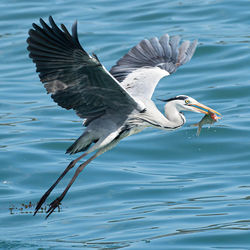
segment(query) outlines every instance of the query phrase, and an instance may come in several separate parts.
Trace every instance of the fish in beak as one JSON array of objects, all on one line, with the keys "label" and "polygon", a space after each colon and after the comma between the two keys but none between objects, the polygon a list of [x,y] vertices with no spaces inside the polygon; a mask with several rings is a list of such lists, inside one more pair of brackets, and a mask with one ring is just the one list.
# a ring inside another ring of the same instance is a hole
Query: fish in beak
[{"label": "fish in beak", "polygon": [[195,124],[190,125],[192,126],[196,126],[197,128],[198,126],[196,135],[199,136],[203,125],[210,124],[210,125],[213,124],[219,120],[217,119],[221,119],[221,117],[216,116],[216,114],[209,111],[208,110],[208,114],[207,114],[200,120],[201,121]]}]

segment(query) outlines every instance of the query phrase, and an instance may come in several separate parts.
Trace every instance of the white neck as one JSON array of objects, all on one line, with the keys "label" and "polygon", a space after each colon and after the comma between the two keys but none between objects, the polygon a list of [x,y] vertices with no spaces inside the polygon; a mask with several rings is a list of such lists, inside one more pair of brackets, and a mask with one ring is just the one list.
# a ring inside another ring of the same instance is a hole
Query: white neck
[{"label": "white neck", "polygon": [[169,130],[176,129],[180,127],[185,123],[185,119],[184,115],[181,114],[174,105],[170,102],[165,105],[165,116],[159,111],[155,105],[152,100],[146,100],[148,99],[143,100],[146,106],[145,112],[139,113],[137,112],[134,114],[129,118],[129,122],[133,123],[137,125],[141,122],[148,124],[145,126],[150,126]]},{"label": "white neck", "polygon": [[176,125],[176,127],[181,126],[186,122],[185,116],[181,113],[180,112],[174,104],[173,102],[167,102],[164,108],[165,110],[165,115],[167,119]]}]

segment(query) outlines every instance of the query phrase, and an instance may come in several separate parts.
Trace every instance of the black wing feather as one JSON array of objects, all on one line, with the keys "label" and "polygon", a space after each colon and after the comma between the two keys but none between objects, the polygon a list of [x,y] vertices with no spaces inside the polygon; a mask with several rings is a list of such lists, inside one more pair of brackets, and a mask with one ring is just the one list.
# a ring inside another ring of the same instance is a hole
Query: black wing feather
[{"label": "black wing feather", "polygon": [[36,65],[39,76],[45,87],[55,102],[62,107],[68,109],[74,109],[79,116],[85,118],[91,118],[104,114],[107,109],[112,109],[117,111],[117,108],[126,107],[127,109],[136,107],[137,103],[134,100],[104,68],[96,57],[90,57],[88,53],[83,49],[79,42],[77,32],[77,23],[75,22],[72,27],[72,36],[68,31],[64,25],[61,25],[62,30],[56,25],[52,17],[49,17],[50,26],[40,19],[41,27],[33,23],[33,28],[29,32],[29,36],[27,40],[28,45],[29,55],[33,60]]}]

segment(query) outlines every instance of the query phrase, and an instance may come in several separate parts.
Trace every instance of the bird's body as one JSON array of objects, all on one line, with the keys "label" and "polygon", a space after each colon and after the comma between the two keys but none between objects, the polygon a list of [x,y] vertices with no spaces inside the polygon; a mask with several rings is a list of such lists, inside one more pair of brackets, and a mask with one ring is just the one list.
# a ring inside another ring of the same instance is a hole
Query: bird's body
[{"label": "bird's body", "polygon": [[158,109],[155,105],[153,101],[148,99],[143,99],[145,100],[140,100],[146,108],[140,112],[136,109],[132,110],[125,118],[121,110],[119,109],[120,115],[111,112],[104,115],[94,120],[88,124],[84,132],[74,144],[70,146],[67,152],[73,154],[82,151],[88,147],[92,142],[96,142],[93,146],[87,149],[87,152],[90,153],[94,151],[100,149],[103,153],[114,146],[114,142],[118,143],[122,139],[126,137],[140,132],[144,129],[148,127],[152,127],[167,130],[171,130],[176,129],[182,126],[185,122],[185,118],[182,114],[177,111],[171,113],[167,119]]},{"label": "bird's body", "polygon": [[84,151],[83,155],[72,161],[62,174],[40,200],[36,208],[35,214],[56,185],[71,168],[86,155],[94,153],[90,158],[78,167],[72,179],[60,197],[51,203],[48,212],[47,218],[60,203],[78,175],[88,163],[101,154],[117,145],[120,140],[133,134],[141,132],[145,127],[153,127],[166,130],[172,130],[181,127],[185,122],[185,118],[181,111],[190,111],[203,113],[212,112],[217,112],[201,104],[191,97],[182,95],[166,100],[165,109],[165,116],[161,113],[151,99],[155,88],[160,79],[176,71],[178,67],[190,60],[197,46],[197,40],[192,43],[185,41],[179,46],[180,37],[176,36],[171,38],[166,34],[160,38],[144,39],[124,56],[108,72],[95,55],[90,56],[81,46],[78,40],[76,22],[72,28],[72,36],[68,31],[65,26],[61,25],[62,31],[55,23],[52,17],[49,17],[50,27],[40,18],[41,27],[35,24],[29,32],[28,47],[31,57],[36,65],[39,76],[47,91],[58,105],[67,109],[74,109],[79,116],[85,119],[84,123],[85,129],[82,135],[67,149],[67,153],[73,154]]}]

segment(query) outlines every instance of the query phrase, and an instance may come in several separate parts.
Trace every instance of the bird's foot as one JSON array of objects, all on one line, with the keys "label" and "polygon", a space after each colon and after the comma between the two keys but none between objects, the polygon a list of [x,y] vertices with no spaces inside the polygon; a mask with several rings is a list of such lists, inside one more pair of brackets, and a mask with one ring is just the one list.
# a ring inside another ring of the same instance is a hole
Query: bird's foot
[{"label": "bird's foot", "polygon": [[70,169],[74,167],[78,160],[79,161],[84,155],[85,157],[86,153],[84,154],[80,157],[75,160],[72,160],[70,163],[61,175],[56,181],[46,192],[39,201],[35,209],[34,215],[36,215],[36,214],[41,207],[44,202],[45,202],[47,198],[55,187],[65,175]]},{"label": "bird's foot", "polygon": [[59,208],[59,204],[60,205],[63,198],[63,196],[59,196],[59,197],[54,200],[54,201],[50,203],[50,207],[49,208],[46,212],[47,214],[46,219],[52,214],[57,207]]}]

